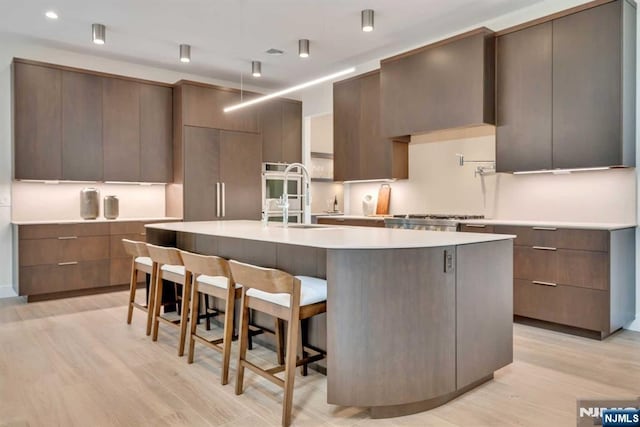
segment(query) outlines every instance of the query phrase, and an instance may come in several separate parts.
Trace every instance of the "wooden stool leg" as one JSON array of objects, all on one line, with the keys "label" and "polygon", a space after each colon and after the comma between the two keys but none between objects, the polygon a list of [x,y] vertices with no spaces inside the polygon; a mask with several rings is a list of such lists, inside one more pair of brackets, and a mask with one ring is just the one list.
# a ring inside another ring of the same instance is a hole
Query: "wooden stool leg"
[{"label": "wooden stool leg", "polygon": [[211,323],[209,314],[210,304],[209,306],[210,300],[209,295],[204,294],[205,306],[205,313],[206,325],[206,329],[207,331],[211,329]]},{"label": "wooden stool leg", "polygon": [[[189,317],[189,310],[191,295],[191,288],[192,276],[190,272],[186,270],[185,275],[185,281],[182,287],[182,297],[179,306],[181,308],[180,331],[178,353],[180,357],[184,355],[185,342]],[[197,311],[194,316],[198,316]]]},{"label": "wooden stool leg", "polygon": [[[253,350],[253,345],[252,336],[249,332],[248,339],[248,348],[249,350]],[[251,323],[251,310],[249,310],[248,321],[250,325]]]},{"label": "wooden stool leg", "polygon": [[296,367],[297,351],[296,353],[299,329],[299,306],[294,305],[288,325],[285,376],[284,394],[283,401],[282,426],[287,427],[291,424],[292,402]]},{"label": "wooden stool leg", "polygon": [[157,341],[159,325],[159,321],[160,311],[162,305],[163,285],[160,267],[156,268],[155,292],[155,296],[156,296],[154,304],[152,341]]},{"label": "wooden stool leg", "polygon": [[193,363],[194,357],[195,342],[194,335],[197,329],[200,297],[198,293],[198,285],[197,281],[194,281],[192,290],[193,294],[192,303],[191,314],[192,312],[190,327],[189,342],[188,359],[188,363]]},{"label": "wooden stool leg", "polygon": [[233,337],[234,321],[235,295],[235,286],[233,283],[229,283],[225,308],[224,330],[223,335],[223,362],[221,384],[225,386],[228,382],[230,360],[231,346]]},{"label": "wooden stool leg", "polygon": [[147,297],[147,316],[146,335],[150,336],[152,332],[153,319],[153,315],[155,310],[156,286],[155,280],[156,274],[156,264],[154,264],[152,268],[152,273],[149,278],[149,285]]},{"label": "wooden stool leg", "polygon": [[[298,345],[298,349],[299,355],[301,360],[304,360],[308,355],[306,351],[304,350],[304,346],[307,341],[306,320],[300,320],[299,341]],[[301,367],[301,372],[302,376],[307,376],[308,372],[308,366],[305,362]]]},{"label": "wooden stool leg", "polygon": [[131,324],[133,311],[134,306],[133,305],[135,299],[137,276],[137,271],[134,257],[132,259],[131,271],[130,278],[130,289],[128,309],[127,318],[127,324]]},{"label": "wooden stool leg", "polygon": [[284,365],[284,357],[285,351],[284,346],[283,323],[283,319],[275,318],[275,333],[276,345],[277,361],[278,365]]},{"label": "wooden stool leg", "polygon": [[246,294],[243,288],[241,307],[241,324],[239,334],[239,338],[240,344],[236,377],[235,395],[239,395],[243,393],[244,366],[243,363],[246,358],[247,348],[249,340],[249,315],[250,311],[248,307]]}]

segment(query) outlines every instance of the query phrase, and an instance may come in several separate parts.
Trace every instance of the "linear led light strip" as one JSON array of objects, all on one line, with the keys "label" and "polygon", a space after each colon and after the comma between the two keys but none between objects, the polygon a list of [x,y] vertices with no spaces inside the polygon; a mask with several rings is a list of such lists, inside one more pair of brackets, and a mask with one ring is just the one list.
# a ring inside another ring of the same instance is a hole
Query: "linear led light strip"
[{"label": "linear led light strip", "polygon": [[605,170],[612,169],[609,167],[593,167],[591,168],[583,168],[563,169],[545,170],[527,171],[513,172],[514,175],[538,174],[543,174],[547,173],[556,174],[568,174],[572,172],[591,171]]},{"label": "linear led light strip", "polygon": [[305,88],[349,74],[355,72],[355,67],[352,67],[314,80],[313,80],[288,88],[260,97],[244,102],[224,108],[224,112],[230,112],[235,110],[253,105],[297,91]]}]

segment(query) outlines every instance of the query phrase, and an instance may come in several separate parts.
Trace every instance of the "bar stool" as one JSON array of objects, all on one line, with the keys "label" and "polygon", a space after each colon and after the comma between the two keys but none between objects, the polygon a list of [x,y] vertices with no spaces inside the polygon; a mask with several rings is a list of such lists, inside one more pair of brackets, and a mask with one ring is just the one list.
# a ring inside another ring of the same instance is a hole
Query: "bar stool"
[{"label": "bar stool", "polygon": [[193,363],[195,342],[197,341],[223,354],[223,362],[221,382],[225,386],[228,382],[231,345],[233,337],[235,300],[241,297],[241,287],[233,282],[227,260],[219,257],[198,255],[181,250],[181,256],[187,272],[193,276],[191,313],[199,313],[199,294],[204,294],[206,299],[211,296],[225,301],[224,330],[222,339],[212,339],[197,334],[197,319],[192,315],[190,325],[188,359],[188,363]]},{"label": "bar stool", "polygon": [[[178,356],[182,356],[184,351],[191,293],[191,273],[185,270],[179,249],[148,244],[147,245],[150,257],[153,262],[155,274],[155,299],[153,311],[153,329],[152,340],[157,341],[159,326],[160,321],[176,327],[180,330],[178,349]],[[179,303],[181,306],[180,314],[166,313],[161,317],[160,310],[162,303],[163,286],[162,281],[165,280],[182,285],[182,298]]]},{"label": "bar stool", "polygon": [[[326,311],[327,286],[326,280],[303,276],[293,276],[280,270],[263,268],[231,260],[229,263],[233,279],[242,286],[242,296],[240,328],[240,345],[236,381],[235,395],[243,394],[244,369],[247,368],[279,386],[284,388],[282,423],[285,427],[290,425],[291,421],[293,391],[296,367],[324,358],[321,353],[297,360],[296,352],[299,342],[300,321]],[[285,364],[264,370],[246,359],[248,340],[249,315],[250,309],[257,310],[288,322],[286,342]],[[284,381],[274,375],[282,371],[286,372]]]},{"label": "bar stool", "polygon": [[[146,334],[148,337],[151,333],[153,306],[155,291],[153,271],[153,264],[147,249],[146,243],[127,239],[121,239],[126,253],[131,256],[130,290],[127,317],[127,324],[131,324],[133,311],[134,307],[147,312],[147,317]],[[147,295],[147,306],[135,302],[135,297],[137,286],[137,280],[138,272],[142,272],[150,275],[151,277],[149,289]]]}]

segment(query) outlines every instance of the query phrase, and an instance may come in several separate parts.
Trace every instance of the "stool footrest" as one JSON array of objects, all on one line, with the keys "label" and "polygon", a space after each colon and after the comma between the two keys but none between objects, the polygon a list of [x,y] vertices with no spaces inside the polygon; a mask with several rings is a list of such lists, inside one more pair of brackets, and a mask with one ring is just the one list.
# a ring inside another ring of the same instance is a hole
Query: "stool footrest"
[{"label": "stool footrest", "polygon": [[177,313],[173,312],[168,312],[170,313],[165,313],[159,316],[158,319],[175,326],[179,326],[179,321],[180,323],[181,318]]},{"label": "stool footrest", "polygon": [[283,380],[275,376],[267,371],[262,369],[256,365],[246,360],[239,361],[245,367],[257,374],[277,385],[283,388],[285,384]]},{"label": "stool footrest", "polygon": [[135,307],[144,311],[148,311],[148,306],[143,304],[135,303],[137,302],[132,302],[131,304]]}]

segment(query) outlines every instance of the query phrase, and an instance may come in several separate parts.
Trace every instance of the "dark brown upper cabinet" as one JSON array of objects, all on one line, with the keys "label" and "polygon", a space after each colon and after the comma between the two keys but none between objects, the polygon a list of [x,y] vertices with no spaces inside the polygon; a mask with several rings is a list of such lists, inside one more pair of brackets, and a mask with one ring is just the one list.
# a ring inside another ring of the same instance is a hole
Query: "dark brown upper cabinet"
[{"label": "dark brown upper cabinet", "polygon": [[548,22],[502,36],[497,38],[497,92],[496,163],[498,172],[505,172],[552,169],[552,23]]},{"label": "dark brown upper cabinet", "polygon": [[635,66],[636,14],[635,7],[625,0],[619,0],[553,20],[553,168],[570,168],[612,166],[635,166]]},{"label": "dark brown upper cabinet", "polygon": [[101,77],[89,74],[67,71],[62,71],[62,180],[76,180],[99,181],[103,179],[102,111],[102,81]]},{"label": "dark brown upper cabinet", "polygon": [[284,163],[302,162],[302,103],[298,101],[279,99],[275,99],[267,102],[260,107],[260,116],[262,139],[262,158],[263,162]]},{"label": "dark brown upper cabinet", "polygon": [[238,90],[193,82],[181,81],[176,84],[182,86],[182,103],[183,125],[195,126],[227,130],[259,133],[259,108],[245,108],[226,113],[222,110],[226,107],[234,105],[251,99],[258,95],[247,91],[242,93]]},{"label": "dark brown upper cabinet", "polygon": [[387,137],[394,137],[424,133],[437,130],[483,124],[494,124],[494,84],[495,80],[494,33],[486,28],[481,28],[429,45],[381,61],[381,134]]},{"label": "dark brown upper cabinet", "polygon": [[14,179],[30,179],[57,180],[62,178],[62,71],[37,65],[14,62],[13,69],[14,101]]},{"label": "dark brown upper cabinet", "polygon": [[172,87],[164,84],[15,58],[14,63],[14,96],[15,150],[15,179],[87,181],[119,181],[172,182],[172,109]]},{"label": "dark brown upper cabinet", "polygon": [[116,79],[103,79],[103,138],[104,160],[104,181],[140,181],[140,86],[134,82]]},{"label": "dark brown upper cabinet", "polygon": [[171,182],[173,178],[173,171],[172,158],[173,154],[172,135],[173,128],[172,105],[172,88],[148,84],[140,84],[140,168],[141,182]]},{"label": "dark brown upper cabinet", "polygon": [[408,178],[408,145],[406,139],[392,139],[383,137],[380,132],[380,70],[372,72],[334,83],[333,91],[334,145],[334,181]]},{"label": "dark brown upper cabinet", "polygon": [[635,166],[635,58],[636,17],[635,7],[625,0],[616,0],[595,6],[587,4],[547,18],[505,30],[497,36],[497,101],[496,166],[498,172],[508,172],[553,169],[622,166]]}]

